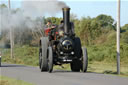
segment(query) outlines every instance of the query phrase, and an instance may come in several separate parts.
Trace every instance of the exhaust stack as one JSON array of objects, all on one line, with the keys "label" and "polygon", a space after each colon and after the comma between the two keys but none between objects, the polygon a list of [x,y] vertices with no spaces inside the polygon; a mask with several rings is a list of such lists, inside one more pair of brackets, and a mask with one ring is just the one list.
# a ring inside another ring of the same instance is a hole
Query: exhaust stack
[{"label": "exhaust stack", "polygon": [[63,9],[63,14],[64,26],[64,33],[68,34],[69,33],[70,25],[70,8],[63,8],[62,11]]}]

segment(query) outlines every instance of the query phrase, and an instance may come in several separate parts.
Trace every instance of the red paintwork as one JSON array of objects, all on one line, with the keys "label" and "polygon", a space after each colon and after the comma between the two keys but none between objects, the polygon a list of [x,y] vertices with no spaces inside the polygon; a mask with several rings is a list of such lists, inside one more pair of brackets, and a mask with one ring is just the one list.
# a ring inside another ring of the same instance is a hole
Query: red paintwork
[{"label": "red paintwork", "polygon": [[[48,27],[45,31],[45,35],[48,36],[48,33],[52,30],[49,28]],[[54,40],[56,40],[56,35],[57,37],[58,33],[57,31],[54,37]]]},{"label": "red paintwork", "polygon": [[45,31],[45,35],[48,36],[48,32],[49,33],[51,29],[49,28],[48,27]]}]

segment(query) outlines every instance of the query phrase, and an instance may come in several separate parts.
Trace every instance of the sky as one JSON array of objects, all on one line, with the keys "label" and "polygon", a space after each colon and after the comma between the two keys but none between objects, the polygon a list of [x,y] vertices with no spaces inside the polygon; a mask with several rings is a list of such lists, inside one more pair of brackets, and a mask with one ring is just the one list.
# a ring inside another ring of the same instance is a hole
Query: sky
[{"label": "sky", "polygon": [[[76,14],[78,18],[80,18],[84,16],[86,17],[89,16],[92,18],[97,16],[101,14],[104,14],[112,16],[112,19],[113,17],[116,21],[117,15],[117,0],[58,0],[60,1],[64,1],[71,9],[71,13]],[[121,0],[121,26],[126,25],[124,24],[128,24],[128,0]],[[21,6],[21,1],[23,0],[10,0],[11,2],[11,8],[20,8]],[[3,3],[7,4],[8,2],[8,0],[0,0],[0,4]],[[55,16],[58,17],[62,17],[62,13],[59,13]],[[51,15],[47,15],[45,16],[49,16]]]}]

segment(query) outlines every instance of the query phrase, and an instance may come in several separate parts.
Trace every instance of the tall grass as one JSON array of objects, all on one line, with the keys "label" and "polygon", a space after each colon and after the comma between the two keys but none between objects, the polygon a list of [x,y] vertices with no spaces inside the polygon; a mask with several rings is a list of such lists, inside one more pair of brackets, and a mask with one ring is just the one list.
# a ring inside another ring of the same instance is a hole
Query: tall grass
[{"label": "tall grass", "polygon": [[32,65],[37,66],[38,64],[38,55],[39,51],[38,53],[38,47],[33,47],[26,45],[22,46],[15,46],[14,51],[14,57],[12,60],[10,57],[10,49],[6,49],[6,50],[7,51],[3,52],[2,61],[5,62],[12,63],[21,64]]}]

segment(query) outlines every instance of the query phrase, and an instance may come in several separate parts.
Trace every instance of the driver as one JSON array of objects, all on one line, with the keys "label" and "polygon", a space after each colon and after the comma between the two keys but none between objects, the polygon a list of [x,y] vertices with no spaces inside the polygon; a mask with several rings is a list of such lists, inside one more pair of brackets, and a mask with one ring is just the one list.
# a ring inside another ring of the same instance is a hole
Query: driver
[{"label": "driver", "polygon": [[50,29],[52,27],[52,23],[51,20],[48,20],[46,26],[45,24],[44,30]]},{"label": "driver", "polygon": [[52,20],[48,20],[46,25],[44,27],[45,35],[48,36],[49,32],[55,28],[56,28],[56,25],[53,25],[51,21]]},{"label": "driver", "polygon": [[[64,21],[62,19],[61,22],[59,23],[61,23],[58,28],[59,28],[58,31],[60,36],[64,36]],[[74,30],[74,23],[72,22],[70,22],[69,34],[74,34],[75,33]]]}]

